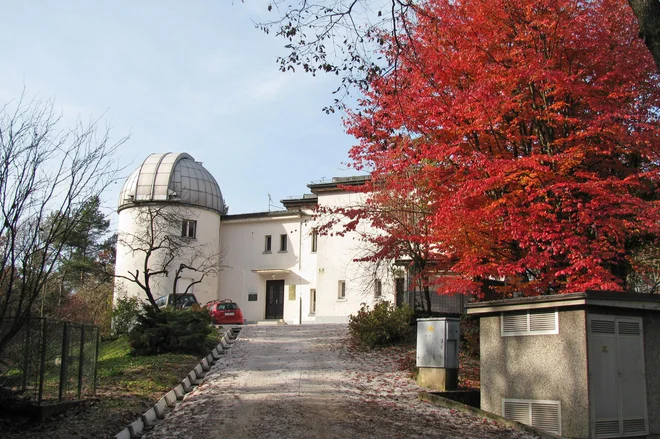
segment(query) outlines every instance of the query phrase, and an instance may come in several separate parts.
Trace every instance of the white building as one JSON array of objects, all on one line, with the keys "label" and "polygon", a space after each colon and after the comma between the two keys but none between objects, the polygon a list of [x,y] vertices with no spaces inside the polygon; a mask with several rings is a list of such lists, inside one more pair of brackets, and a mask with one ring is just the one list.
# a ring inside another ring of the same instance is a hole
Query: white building
[{"label": "white building", "polygon": [[[176,290],[180,293],[189,287],[201,303],[218,299],[230,299],[238,303],[247,321],[283,320],[289,323],[324,322],[346,322],[349,315],[357,312],[362,303],[371,304],[379,300],[395,301],[395,281],[388,267],[375,267],[371,263],[353,262],[364,253],[364,243],[355,231],[344,235],[318,234],[317,228],[322,220],[314,213],[315,206],[336,207],[358,204],[363,195],[345,188],[365,183],[365,177],[336,178],[329,182],[308,184],[311,194],[281,201],[287,210],[228,215],[226,205],[216,180],[202,165],[187,154],[151,154],[127,179],[121,191],[119,203],[119,240],[117,248],[116,274],[125,277],[116,279],[116,293],[147,298],[143,288],[126,279],[144,274],[145,251],[136,251],[129,238],[143,237],[150,223],[144,221],[145,214],[154,211],[172,213],[176,219],[176,225],[172,220],[149,237],[174,236],[181,238],[192,248],[175,255],[166,267],[167,276],[153,276],[150,284],[155,298],[174,292],[174,271],[183,264],[194,265],[191,260],[205,255],[221,255],[221,270],[202,279],[200,273],[186,268],[181,271]],[[151,253],[148,265],[151,271],[162,268],[161,258],[166,258],[166,251],[162,249]],[[189,253],[202,250],[198,255]]]}]

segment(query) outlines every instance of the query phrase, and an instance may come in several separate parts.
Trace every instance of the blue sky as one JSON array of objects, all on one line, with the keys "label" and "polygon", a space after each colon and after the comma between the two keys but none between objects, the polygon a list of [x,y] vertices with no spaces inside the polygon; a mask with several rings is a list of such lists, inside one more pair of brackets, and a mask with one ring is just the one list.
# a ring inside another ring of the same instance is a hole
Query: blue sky
[{"label": "blue sky", "polygon": [[[273,18],[266,10],[267,1],[190,0],[90,1],[61,0],[43,1],[10,0],[3,2],[0,26],[0,103],[19,97],[25,86],[29,95],[54,100],[57,109],[62,111],[65,122],[101,116],[112,128],[113,139],[130,134],[130,138],[119,150],[115,158],[119,164],[128,166],[126,176],[151,152],[189,152],[216,177],[232,214],[268,210],[268,193],[275,200],[304,193],[310,181],[356,173],[346,169],[347,153],[354,140],[346,134],[339,115],[327,115],[320,110],[332,101],[332,92],[338,84],[337,77],[280,73],[276,57],[285,54],[284,42],[255,28],[252,22]],[[121,182],[107,190],[103,201],[109,213],[115,209]]]}]

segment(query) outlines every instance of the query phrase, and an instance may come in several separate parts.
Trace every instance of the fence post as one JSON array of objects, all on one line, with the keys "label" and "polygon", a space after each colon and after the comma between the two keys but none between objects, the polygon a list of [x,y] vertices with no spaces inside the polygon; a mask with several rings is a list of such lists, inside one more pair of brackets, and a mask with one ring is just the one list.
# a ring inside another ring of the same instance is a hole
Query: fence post
[{"label": "fence post", "polygon": [[83,377],[84,357],[85,330],[85,326],[84,323],[81,327],[80,347],[79,352],[79,360],[78,383],[78,399],[80,399],[82,394]]},{"label": "fence post", "polygon": [[95,326],[96,338],[95,356],[94,363],[94,370],[93,389],[92,394],[94,395],[96,394],[97,382],[98,361],[100,346],[100,328]]},{"label": "fence post", "polygon": [[40,362],[39,381],[38,385],[39,389],[38,394],[38,404],[40,407],[42,402],[43,396],[43,392],[45,376],[46,352],[47,344],[46,340],[47,324],[46,320],[43,318],[41,318],[41,355]]},{"label": "fence post", "polygon": [[27,389],[27,381],[29,373],[30,347],[30,323],[31,319],[29,316],[26,320],[24,327],[25,332],[24,343],[24,352],[23,356],[24,362],[22,382],[21,390],[24,391]]},{"label": "fence post", "polygon": [[65,322],[63,326],[62,347],[61,363],[60,378],[59,389],[58,402],[62,402],[64,392],[65,388],[67,375],[68,353],[68,324]]}]

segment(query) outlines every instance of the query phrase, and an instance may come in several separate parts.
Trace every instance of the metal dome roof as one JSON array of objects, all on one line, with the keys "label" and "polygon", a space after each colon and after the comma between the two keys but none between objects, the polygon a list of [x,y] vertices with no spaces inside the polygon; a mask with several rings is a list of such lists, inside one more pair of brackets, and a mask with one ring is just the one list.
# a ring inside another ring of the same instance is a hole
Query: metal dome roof
[{"label": "metal dome roof", "polygon": [[133,206],[136,202],[165,201],[179,202],[192,205],[204,207],[225,214],[227,210],[219,186],[213,176],[204,168],[200,162],[196,162],[193,157],[185,153],[160,153],[149,155],[138,169],[132,172],[125,182],[120,193],[118,211]]}]

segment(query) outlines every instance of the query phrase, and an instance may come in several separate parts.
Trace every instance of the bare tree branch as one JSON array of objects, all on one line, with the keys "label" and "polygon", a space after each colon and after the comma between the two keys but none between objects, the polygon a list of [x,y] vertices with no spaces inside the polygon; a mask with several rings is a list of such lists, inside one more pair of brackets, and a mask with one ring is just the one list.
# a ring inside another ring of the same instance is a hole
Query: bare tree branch
[{"label": "bare tree branch", "polygon": [[20,329],[48,279],[59,263],[64,243],[82,214],[86,202],[99,194],[117,178],[118,169],[112,165],[112,153],[127,139],[123,138],[115,143],[110,143],[109,130],[99,131],[99,119],[83,124],[80,120],[71,130],[60,129],[61,117],[54,113],[53,103],[27,99],[25,92],[20,98],[0,108],[0,322],[0,353]]}]

